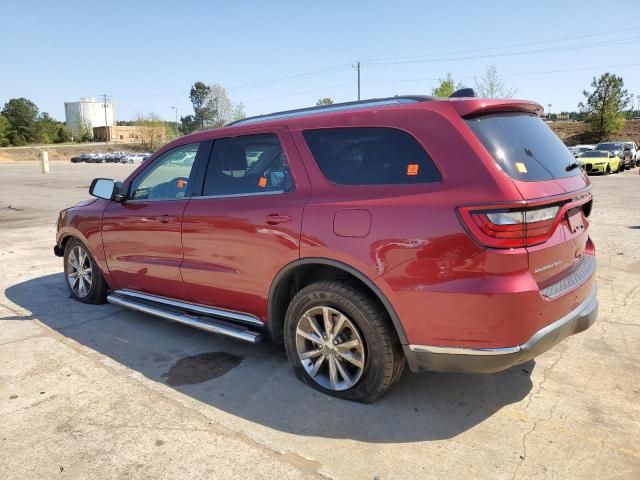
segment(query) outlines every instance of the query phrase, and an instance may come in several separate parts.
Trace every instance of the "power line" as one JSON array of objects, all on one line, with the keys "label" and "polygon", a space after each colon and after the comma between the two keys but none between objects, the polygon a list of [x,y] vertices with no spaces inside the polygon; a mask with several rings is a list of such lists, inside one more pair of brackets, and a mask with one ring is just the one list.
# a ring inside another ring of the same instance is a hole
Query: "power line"
[{"label": "power line", "polygon": [[551,53],[561,51],[582,49],[583,48],[592,48],[605,46],[629,44],[640,40],[640,36],[631,37],[607,41],[572,45],[561,47],[552,47],[539,49],[500,53],[479,55],[453,57],[433,59],[415,60],[400,60],[380,62],[369,62],[363,63],[368,66],[395,65],[403,64],[430,63],[461,60],[469,60],[487,58],[491,58],[544,53]]},{"label": "power line", "polygon": [[[521,76],[543,74],[548,74],[572,72],[610,68],[619,68],[640,66],[640,63],[631,63],[627,64],[606,65],[598,66],[594,66],[563,69],[540,71],[520,72],[500,74],[501,77],[514,76]],[[442,78],[438,77],[423,77],[425,78],[403,79],[390,79],[368,80],[364,80],[363,83],[382,83],[405,82],[438,81]],[[475,78],[483,74],[474,74],[460,75],[452,74],[453,79],[466,79]]]},{"label": "power line", "polygon": [[[628,64],[621,64],[596,66],[540,71],[520,72],[501,74],[501,76],[521,76],[543,74],[563,73],[590,70],[594,70],[608,68],[619,68],[640,66],[640,63],[632,63]],[[297,96],[312,93],[324,91],[354,84],[350,81],[303,91],[299,91],[281,95],[242,100],[242,103],[257,103],[265,101]],[[440,78],[432,77],[426,77],[427,78],[405,79],[367,80],[362,80],[362,83],[384,83],[405,82],[438,81]],[[454,79],[463,79],[476,78],[482,74],[469,75],[462,76],[453,74]],[[122,110],[124,112],[138,112],[142,110],[133,108]]]},{"label": "power line", "polygon": [[[351,67],[350,63],[338,66],[330,67],[327,68],[280,78],[247,84],[225,87],[225,90],[237,90],[271,86],[305,80],[318,77],[349,70]],[[184,92],[151,94],[114,94],[110,96],[113,98],[138,97],[168,97],[189,96],[189,92]]]},{"label": "power line", "polygon": [[616,30],[565,37],[559,37],[552,39],[508,45],[488,47],[479,48],[467,50],[462,50],[450,52],[398,57],[392,57],[373,59],[365,59],[364,62],[381,62],[389,60],[397,60],[432,57],[455,55],[483,51],[523,47],[550,43],[554,43],[560,41],[599,36],[608,35],[616,33],[621,33],[629,31],[636,31],[636,28],[629,28]]},{"label": "power line", "polygon": [[[365,64],[371,66],[379,66],[400,64],[423,63],[442,62],[447,61],[502,57],[507,56],[548,53],[560,51],[599,47],[632,43],[640,39],[640,35],[632,37],[589,43],[539,49],[491,54],[419,60],[402,60],[371,62],[373,61],[360,62],[361,66]],[[270,80],[226,87],[227,90],[235,90],[274,86],[328,75],[348,70],[352,68],[351,64],[343,64],[335,66]],[[188,97],[189,93],[184,91],[173,93],[143,94],[115,94],[110,96],[114,98],[139,97],[139,98]],[[492,47],[496,49],[512,48],[513,46]],[[595,35],[604,35],[612,32],[603,32]],[[459,53],[470,52],[475,50],[467,50]],[[420,58],[418,57],[396,57],[401,58]],[[548,43],[548,41],[530,43]],[[474,51],[481,51],[486,49],[477,49]],[[445,54],[432,54],[434,56]],[[582,36],[565,38],[577,38]],[[619,32],[629,30],[625,29]]]},{"label": "power line", "polygon": [[245,100],[241,103],[253,103],[270,100],[289,97],[294,96],[323,91],[348,85],[353,85],[352,81],[341,83],[305,91],[300,91],[282,95],[271,97],[267,97],[255,99]]},{"label": "power line", "polygon": [[348,70],[351,68],[351,64],[342,64],[323,69],[280,78],[252,83],[226,87],[227,90],[235,90],[247,88],[254,88],[264,86],[268,86],[273,84],[288,83],[294,81],[304,80]]}]

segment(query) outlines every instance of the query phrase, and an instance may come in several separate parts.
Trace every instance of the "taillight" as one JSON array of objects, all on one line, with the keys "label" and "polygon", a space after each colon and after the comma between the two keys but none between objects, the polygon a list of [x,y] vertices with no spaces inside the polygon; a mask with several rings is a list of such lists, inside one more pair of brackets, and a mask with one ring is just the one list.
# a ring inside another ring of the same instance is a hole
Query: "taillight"
[{"label": "taillight", "polygon": [[459,211],[463,223],[480,244],[493,248],[514,248],[535,245],[543,242],[550,238],[557,225],[558,215],[560,208],[558,204],[548,206],[523,208],[461,207]]}]

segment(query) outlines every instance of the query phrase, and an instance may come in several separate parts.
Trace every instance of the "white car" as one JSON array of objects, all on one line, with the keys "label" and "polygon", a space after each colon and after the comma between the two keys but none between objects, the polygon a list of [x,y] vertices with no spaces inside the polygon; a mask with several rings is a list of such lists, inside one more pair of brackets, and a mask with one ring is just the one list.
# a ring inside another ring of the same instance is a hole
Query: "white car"
[{"label": "white car", "polygon": [[640,166],[640,150],[635,142],[626,142],[624,143],[624,147],[625,155],[628,149],[631,153],[631,158],[635,163],[635,165]]},{"label": "white car", "polygon": [[594,150],[594,145],[575,145],[577,146],[569,147],[569,149],[575,158],[577,158],[581,156],[584,152]]},{"label": "white car", "polygon": [[127,155],[126,155],[121,159],[121,163],[127,163],[131,164],[136,163],[141,163],[145,159],[144,154],[138,153],[131,153]]}]

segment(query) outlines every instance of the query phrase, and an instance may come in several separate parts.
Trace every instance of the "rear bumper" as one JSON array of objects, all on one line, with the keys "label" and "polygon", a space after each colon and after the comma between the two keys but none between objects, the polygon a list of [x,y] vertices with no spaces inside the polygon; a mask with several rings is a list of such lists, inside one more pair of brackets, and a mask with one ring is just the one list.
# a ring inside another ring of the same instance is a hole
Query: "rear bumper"
[{"label": "rear bumper", "polygon": [[560,319],[535,332],[525,343],[515,346],[500,348],[477,349],[469,348],[420,345],[405,345],[405,352],[408,363],[412,371],[433,371],[467,373],[494,373],[525,362],[545,352],[569,336],[586,330],[595,322],[598,311],[598,304],[595,286],[588,297],[575,309]]}]

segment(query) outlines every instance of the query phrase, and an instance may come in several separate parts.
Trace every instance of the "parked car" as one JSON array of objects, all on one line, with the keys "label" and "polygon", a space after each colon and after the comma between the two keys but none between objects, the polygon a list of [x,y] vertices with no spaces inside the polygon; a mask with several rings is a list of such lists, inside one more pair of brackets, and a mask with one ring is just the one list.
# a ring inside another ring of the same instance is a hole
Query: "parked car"
[{"label": "parked car", "polygon": [[109,152],[105,154],[105,161],[109,163],[119,163],[121,158],[125,155],[125,152]]},{"label": "parked car", "polygon": [[593,145],[575,145],[577,146],[569,147],[569,148],[574,157],[575,158],[579,158],[583,153],[594,150]]},{"label": "parked car", "polygon": [[625,154],[624,147],[624,142],[614,141],[616,142],[606,142],[600,143],[596,145],[595,150],[607,151],[621,159],[623,167],[622,169],[629,169],[636,166],[634,161],[633,163],[629,154]]},{"label": "parked car", "polygon": [[[592,200],[591,184],[561,141],[541,120],[542,106],[528,101],[466,98],[436,100],[430,97],[407,96],[330,105],[243,119],[225,127],[182,137],[161,148],[121,183],[105,178],[94,179],[89,190],[95,199],[60,212],[54,253],[64,258],[65,280],[73,299],[90,304],[107,302],[255,344],[264,336],[284,346],[294,372],[303,381],[322,392],[353,401],[375,402],[399,380],[406,363],[412,371],[487,373],[503,370],[534,358],[571,335],[589,328],[596,319],[595,249],[588,232]],[[185,153],[195,159],[185,163]]]},{"label": "parked car", "polygon": [[141,153],[127,153],[120,158],[120,163],[127,163],[131,164],[136,163],[141,163],[144,159]]},{"label": "parked car", "polygon": [[104,153],[91,153],[85,161],[85,162],[90,163],[105,163],[106,161],[106,157]]},{"label": "parked car", "polygon": [[600,173],[602,174],[617,173],[624,170],[624,164],[620,158],[605,150],[596,150],[585,152],[578,160],[579,164],[584,168],[587,173]]},{"label": "parked car", "polygon": [[90,154],[84,153],[83,153],[78,156],[73,157],[70,159],[71,163],[80,163],[85,162],[90,158]]},{"label": "parked car", "polygon": [[634,166],[640,166],[640,150],[635,142],[624,142],[624,151],[626,156],[630,156],[632,169]]}]

